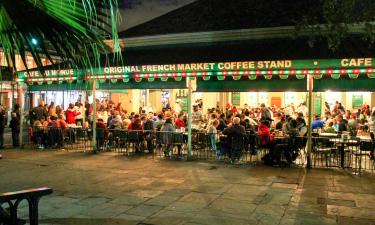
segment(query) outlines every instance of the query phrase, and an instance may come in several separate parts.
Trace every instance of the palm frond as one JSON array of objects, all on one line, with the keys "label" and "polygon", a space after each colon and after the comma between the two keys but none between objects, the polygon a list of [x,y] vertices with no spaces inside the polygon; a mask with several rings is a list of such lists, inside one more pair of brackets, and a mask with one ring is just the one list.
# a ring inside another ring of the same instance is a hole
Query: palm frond
[{"label": "palm frond", "polygon": [[[101,66],[99,58],[102,54],[106,55],[108,49],[103,41],[108,38],[114,39],[115,49],[120,49],[118,41],[117,30],[117,22],[119,17],[117,0],[12,0],[12,1],[0,1],[0,44],[4,52],[8,65],[15,67],[15,57],[19,53],[27,70],[26,55],[31,54],[39,70],[43,72],[43,59],[47,59],[52,63],[62,63],[73,68],[82,67],[90,68]],[[59,58],[57,62],[52,58]]]}]

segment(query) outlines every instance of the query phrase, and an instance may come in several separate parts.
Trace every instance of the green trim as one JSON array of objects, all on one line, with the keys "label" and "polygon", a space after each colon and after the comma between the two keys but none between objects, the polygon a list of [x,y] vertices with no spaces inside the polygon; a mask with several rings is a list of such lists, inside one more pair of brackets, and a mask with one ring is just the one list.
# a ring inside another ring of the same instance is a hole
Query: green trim
[{"label": "green trim", "polygon": [[[91,71],[67,69],[61,70],[52,70],[46,71],[44,76],[39,71],[25,72],[19,72],[19,81],[26,81],[27,78],[33,81],[38,81],[35,79],[55,79],[58,77],[59,80],[67,79],[71,77],[76,80],[93,79],[122,79],[122,77],[139,78],[154,76],[161,78],[170,78],[184,76],[198,77],[215,75],[220,77],[224,73],[233,76],[244,76],[256,74],[259,75],[276,76],[281,75],[284,77],[289,75],[314,74],[325,74],[368,73],[368,68],[372,68],[370,73],[374,73],[372,67],[375,66],[375,58],[362,58],[358,59],[346,59],[292,60],[274,60],[231,62],[194,63],[182,64],[148,65],[139,65],[96,68]],[[85,77],[90,72],[94,75]]]},{"label": "green trim", "polygon": [[101,83],[98,85],[97,90],[114,90],[135,89],[184,89],[186,88],[186,84],[185,79],[179,82],[175,81],[171,79],[167,81],[156,80],[152,82],[147,82],[147,80],[144,82],[134,82],[136,81],[132,80],[129,82],[121,82],[113,83],[109,82]]},{"label": "green trim", "polygon": [[205,81],[201,79],[197,79],[197,91],[202,92],[245,92],[268,91],[279,92],[287,91],[306,92],[306,80],[300,80],[293,77],[287,80],[277,78],[269,80],[267,80],[263,77],[259,77],[255,80],[250,80],[247,78],[243,77],[239,80],[233,80],[232,77],[227,77],[224,82],[212,77],[210,81]]}]

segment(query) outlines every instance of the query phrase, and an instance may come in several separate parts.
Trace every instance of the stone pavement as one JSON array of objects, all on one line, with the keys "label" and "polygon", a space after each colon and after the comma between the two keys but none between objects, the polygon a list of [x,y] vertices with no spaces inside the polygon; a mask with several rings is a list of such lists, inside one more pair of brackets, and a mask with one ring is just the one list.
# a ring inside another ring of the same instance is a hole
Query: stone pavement
[{"label": "stone pavement", "polygon": [[[11,191],[43,186],[54,188],[54,194],[43,198],[40,203],[40,224],[82,225],[143,224],[167,225],[182,224],[186,225],[199,224],[209,225],[234,224],[268,224],[272,225],[311,224],[323,225],[328,224],[375,224],[375,175],[367,176],[353,176],[345,171],[334,169],[315,169],[308,171],[302,168],[274,168],[261,165],[233,167],[222,163],[169,161],[145,156],[139,157],[126,157],[110,153],[93,155],[88,153],[72,153],[60,151],[6,151],[0,163],[0,192]],[[20,216],[27,217],[26,204],[22,204]]]}]

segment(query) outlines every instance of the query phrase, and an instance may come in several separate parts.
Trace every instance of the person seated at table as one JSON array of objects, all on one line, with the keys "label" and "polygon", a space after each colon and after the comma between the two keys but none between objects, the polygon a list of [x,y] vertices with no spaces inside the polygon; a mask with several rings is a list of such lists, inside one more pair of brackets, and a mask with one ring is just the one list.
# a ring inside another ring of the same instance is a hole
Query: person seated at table
[{"label": "person seated at table", "polygon": [[[292,119],[289,124],[290,128],[287,134],[289,135],[288,142],[288,147],[284,149],[284,154],[287,161],[290,165],[293,161],[295,161],[298,155],[299,148],[305,147],[307,139],[305,138],[301,138],[300,135],[300,130],[298,129],[298,125],[297,120]],[[280,157],[279,155],[276,157]]]},{"label": "person seated at table", "polygon": [[44,149],[46,146],[46,140],[47,142],[46,133],[46,127],[44,126],[46,121],[45,122],[45,117],[41,117],[39,120],[35,120],[33,126],[33,136],[35,137],[35,141],[39,149]]},{"label": "person seated at table", "polygon": [[338,131],[339,132],[348,131],[347,125],[347,121],[343,119],[343,116],[342,115],[338,115],[337,117]]},{"label": "person seated at table", "polygon": [[236,148],[237,147],[232,145],[232,139],[237,138],[243,137],[244,139],[246,136],[246,132],[245,128],[241,125],[240,124],[240,118],[236,117],[234,117],[231,126],[229,126],[223,130],[222,134],[223,134],[227,136],[221,146],[223,148],[221,148],[224,154],[227,153],[228,155],[231,159],[233,163],[237,162],[239,159],[241,155],[242,149]]},{"label": "person seated at table", "polygon": [[258,125],[257,121],[256,121],[251,117],[250,116],[250,111],[248,110],[246,111],[245,112],[245,119],[244,117],[245,120],[248,119],[250,124],[253,126],[257,126]]},{"label": "person seated at table", "polygon": [[321,119],[319,115],[315,115],[315,118],[312,123],[312,128],[313,130],[318,129],[323,129],[324,127],[324,123]]},{"label": "person seated at table", "polygon": [[209,135],[211,150],[216,152],[217,159],[219,160],[221,159],[221,155],[217,148],[218,139],[217,130],[217,126],[219,125],[219,121],[218,120],[214,120],[209,126],[207,131],[208,137]]},{"label": "person seated at table", "polygon": [[258,131],[260,138],[260,144],[263,146],[268,146],[268,147],[274,142],[274,138],[272,134],[271,136],[270,128],[269,130],[270,122],[267,120],[266,120],[259,123]]},{"label": "person seated at table", "polygon": [[333,126],[333,122],[329,122],[327,126],[324,128],[324,132],[327,133],[336,133],[336,132]]},{"label": "person seated at table", "polygon": [[255,134],[255,130],[254,127],[248,119],[247,118],[243,120],[243,122],[242,120],[240,124],[245,127],[246,132],[250,133]]},{"label": "person seated at table", "polygon": [[62,136],[62,132],[60,127],[60,123],[58,123],[57,119],[55,116],[51,116],[50,120],[51,120],[48,125],[48,128],[47,133],[49,141],[48,142],[49,146],[54,147],[58,147],[62,146],[62,141],[63,143]]},{"label": "person seated at table", "polygon": [[160,130],[165,121],[163,119],[163,114],[159,113],[161,114],[158,114],[157,119],[154,123],[153,126],[154,124],[154,128],[156,131],[160,131]]},{"label": "person seated at table", "polygon": [[178,115],[178,117],[175,121],[176,130],[177,129],[185,128],[184,115],[185,114],[181,113]]},{"label": "person seated at table", "polygon": [[217,130],[222,131],[227,127],[227,125],[225,119],[225,114],[223,113],[221,114],[220,115],[218,120],[219,122],[219,126],[218,124]]},{"label": "person seated at table", "polygon": [[356,136],[358,125],[359,127],[358,119],[357,121],[356,114],[354,113],[350,115],[350,120],[349,118],[348,123],[347,125],[348,129],[351,133],[352,136]]},{"label": "person seated at table", "polygon": [[96,136],[96,150],[104,150],[105,139],[107,138],[108,134],[107,126],[105,124],[103,119],[101,118],[100,117],[97,121],[96,126],[96,131],[97,129]]},{"label": "person seated at table", "polygon": [[145,132],[144,135],[147,145],[148,154],[149,153],[153,153],[154,149],[153,143],[154,137],[154,127],[153,125],[154,121],[153,121],[151,116],[149,115],[145,116],[144,116],[140,119],[142,120],[143,128]]},{"label": "person seated at table", "polygon": [[299,136],[306,136],[308,131],[305,120],[303,119],[305,118],[299,117],[298,116],[296,120],[297,124],[297,128],[299,131]]},{"label": "person seated at table", "polygon": [[283,126],[286,121],[285,116],[281,116],[280,120],[276,123],[275,128],[277,130],[282,130]]},{"label": "person seated at table", "polygon": [[[173,139],[173,132],[175,132],[175,128],[172,123],[172,118],[167,118],[162,126],[160,130],[161,132],[162,144],[166,145],[166,147],[164,151],[164,155],[167,157],[171,157],[173,152],[172,137]],[[180,153],[179,154],[180,156]]]}]

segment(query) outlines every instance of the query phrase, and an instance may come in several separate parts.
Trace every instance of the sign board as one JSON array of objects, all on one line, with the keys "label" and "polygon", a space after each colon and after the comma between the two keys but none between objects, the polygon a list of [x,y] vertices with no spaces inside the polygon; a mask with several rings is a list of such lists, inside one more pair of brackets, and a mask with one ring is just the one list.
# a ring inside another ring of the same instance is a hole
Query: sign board
[{"label": "sign board", "polygon": [[314,94],[313,105],[313,109],[314,115],[321,115],[322,113],[322,105],[321,96],[316,94]]},{"label": "sign board", "polygon": [[232,62],[203,62],[199,63],[177,64],[145,65],[135,65],[117,66],[98,68],[90,70],[86,70],[82,69],[78,70],[74,69],[48,70],[42,75],[39,71],[23,72],[18,72],[19,79],[32,78],[55,77],[80,77],[81,79],[85,79],[85,75],[89,74],[94,75],[106,75],[129,74],[145,74],[163,76],[163,73],[195,72],[226,71],[262,70],[275,70],[302,69],[319,69],[364,68],[375,67],[375,58],[346,58],[342,59],[292,60],[285,59],[281,60],[246,61]]},{"label": "sign board", "polygon": [[352,107],[355,108],[359,108],[363,106],[363,95],[361,94],[353,94],[352,99]]},{"label": "sign board", "polygon": [[188,110],[188,98],[186,97],[179,97],[178,99],[182,100],[180,102],[180,104],[182,111],[187,112]]},{"label": "sign board", "polygon": [[232,97],[231,99],[232,105],[236,106],[240,106],[241,102],[239,101],[241,101],[240,92],[232,92]]}]

